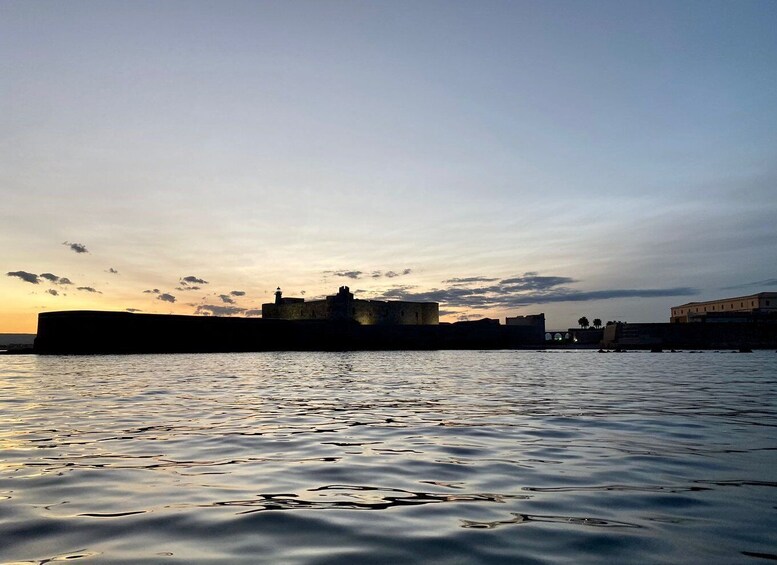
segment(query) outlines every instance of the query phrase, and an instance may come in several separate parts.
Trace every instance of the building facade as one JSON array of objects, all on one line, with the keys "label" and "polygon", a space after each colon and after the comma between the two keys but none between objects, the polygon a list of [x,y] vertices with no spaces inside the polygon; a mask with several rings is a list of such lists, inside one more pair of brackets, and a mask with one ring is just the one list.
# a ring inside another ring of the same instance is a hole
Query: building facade
[{"label": "building facade", "polygon": [[714,321],[744,321],[773,316],[777,316],[777,292],[763,292],[752,295],[701,302],[693,302],[671,308],[670,322],[675,323]]},{"label": "building facade", "polygon": [[301,298],[284,298],[280,289],[275,290],[275,303],[262,304],[262,318],[267,319],[300,320],[351,320],[363,325],[439,325],[439,304],[434,302],[383,301],[355,299],[347,286],[341,286],[336,295],[328,296],[322,300],[305,301]]}]

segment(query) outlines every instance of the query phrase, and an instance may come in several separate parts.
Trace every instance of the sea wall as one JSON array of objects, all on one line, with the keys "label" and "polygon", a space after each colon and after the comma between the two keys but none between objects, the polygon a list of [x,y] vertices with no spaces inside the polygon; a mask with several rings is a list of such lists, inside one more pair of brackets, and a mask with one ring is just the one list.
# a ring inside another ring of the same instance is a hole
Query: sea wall
[{"label": "sea wall", "polygon": [[766,322],[731,322],[727,323],[645,323],[613,324],[605,327],[602,344],[606,347],[639,348],[651,348],[655,347],[684,349],[764,348],[777,348],[777,324]]}]

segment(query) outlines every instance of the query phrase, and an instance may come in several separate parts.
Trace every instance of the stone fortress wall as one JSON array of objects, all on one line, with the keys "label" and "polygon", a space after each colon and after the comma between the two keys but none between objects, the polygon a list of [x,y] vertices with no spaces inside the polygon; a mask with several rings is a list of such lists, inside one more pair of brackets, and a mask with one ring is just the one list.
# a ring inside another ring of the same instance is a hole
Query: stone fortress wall
[{"label": "stone fortress wall", "polygon": [[306,301],[299,298],[284,298],[278,288],[275,303],[262,304],[262,319],[297,320],[352,320],[364,325],[439,325],[439,304],[434,302],[384,301],[355,299],[347,286],[339,287],[338,295],[329,296],[322,300]]}]

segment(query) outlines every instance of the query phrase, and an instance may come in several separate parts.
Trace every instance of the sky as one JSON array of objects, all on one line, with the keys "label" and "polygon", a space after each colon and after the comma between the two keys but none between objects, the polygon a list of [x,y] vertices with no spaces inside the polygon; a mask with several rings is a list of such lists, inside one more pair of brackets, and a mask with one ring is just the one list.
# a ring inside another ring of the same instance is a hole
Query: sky
[{"label": "sky", "polygon": [[78,309],[254,316],[280,285],[285,296],[322,297],[347,284],[359,299],[438,300],[444,321],[545,313],[549,329],[573,327],[579,317],[636,322],[668,321],[670,305],[777,289],[777,1],[758,1],[352,1],[0,1],[0,332],[35,332],[38,312]]}]

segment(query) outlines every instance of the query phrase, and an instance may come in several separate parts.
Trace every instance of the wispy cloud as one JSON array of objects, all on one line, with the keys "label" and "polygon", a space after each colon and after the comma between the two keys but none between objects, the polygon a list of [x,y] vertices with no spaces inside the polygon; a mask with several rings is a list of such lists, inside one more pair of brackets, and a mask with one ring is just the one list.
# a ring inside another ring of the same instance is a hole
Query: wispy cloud
[{"label": "wispy cloud", "polygon": [[183,291],[196,291],[201,289],[201,287],[199,286],[178,286],[180,287],[175,287],[176,290]]},{"label": "wispy cloud", "polygon": [[89,252],[85,245],[80,243],[73,243],[66,241],[61,244],[67,246],[68,246],[71,250],[78,254],[89,253]]},{"label": "wispy cloud", "polygon": [[200,285],[209,284],[208,281],[198,277],[189,275],[191,276],[182,277],[180,280],[181,285],[186,286],[194,284]]},{"label": "wispy cloud", "polygon": [[196,307],[195,314],[201,315],[224,316],[232,316],[246,312],[245,308],[234,306],[204,304]]},{"label": "wispy cloud", "polygon": [[262,313],[262,309],[249,309],[244,312],[245,317],[261,317]]},{"label": "wispy cloud", "polygon": [[230,304],[234,304],[235,302],[230,296],[225,294],[223,294],[219,295],[219,297],[222,301],[223,303]]},{"label": "wispy cloud", "polygon": [[500,279],[496,278],[493,278],[481,276],[475,276],[473,277],[454,278],[441,281],[445,284],[450,284],[457,285],[477,283],[495,282]]},{"label": "wispy cloud", "polygon": [[66,277],[60,277],[51,273],[41,273],[40,277],[58,285],[69,285],[74,284]]},{"label": "wispy cloud", "polygon": [[[230,292],[230,295],[237,297],[240,297],[245,296],[246,292],[244,291],[236,290],[234,290]],[[304,290],[303,293],[304,295]]]},{"label": "wispy cloud", "polygon": [[327,275],[332,275],[338,277],[354,279],[355,280],[360,278],[364,273],[359,270],[339,270],[337,271],[325,271],[324,274]]},{"label": "wispy cloud", "polygon": [[160,290],[156,288],[152,289],[148,289],[143,291],[143,293],[154,294],[159,294],[160,292]]},{"label": "wispy cloud", "polygon": [[325,271],[322,273],[326,276],[333,276],[357,280],[363,278],[364,276],[368,276],[374,279],[387,278],[394,278],[404,276],[410,274],[413,270],[409,268],[406,268],[399,271],[391,270],[373,270],[368,274],[361,270],[355,269],[346,269],[331,271]]},{"label": "wispy cloud", "polygon": [[112,267],[111,267],[105,272],[107,272],[111,274],[119,274],[119,271]]},{"label": "wispy cloud", "polygon": [[135,308],[126,308],[126,311],[132,313],[140,312],[142,310]]},{"label": "wispy cloud", "polygon": [[170,302],[168,303],[173,303],[176,301],[176,297],[168,293],[161,293],[163,294],[159,294],[156,298],[161,301]]},{"label": "wispy cloud", "polygon": [[97,291],[94,287],[86,286],[79,286],[81,287],[77,287],[77,289],[83,291],[91,293],[95,293],[102,294],[102,292],[98,290]]},{"label": "wispy cloud", "polygon": [[383,277],[388,278],[394,278],[404,276],[409,274],[413,271],[409,267],[400,271],[395,271],[391,270],[385,271],[377,270],[372,272],[370,276],[375,279]]},{"label": "wispy cloud", "polygon": [[24,271],[15,271],[13,272],[7,272],[7,276],[19,278],[24,281],[33,284],[39,284],[40,280],[37,274],[31,273]]},{"label": "wispy cloud", "polygon": [[59,294],[59,292],[57,290],[53,289],[49,289],[45,291],[52,296],[58,296]]},{"label": "wispy cloud", "polygon": [[502,285],[512,292],[528,290],[535,291],[543,291],[564,284],[574,283],[579,281],[569,277],[555,276],[541,276],[534,272],[526,272],[523,276],[519,276],[501,280],[499,284]]},{"label": "wispy cloud", "polygon": [[[553,293],[543,296],[539,296],[527,303],[531,304],[555,302],[580,301],[585,301],[600,300],[618,298],[645,298],[658,297],[691,296],[698,294],[700,290],[690,287],[672,287],[668,288],[646,289],[616,289],[593,291],[587,291],[553,294]],[[515,304],[520,304],[522,300],[518,299]]]},{"label": "wispy cloud", "polygon": [[731,286],[724,287],[720,290],[732,290],[749,288],[756,287],[773,287],[777,286],[777,277],[768,279],[752,282]]}]

